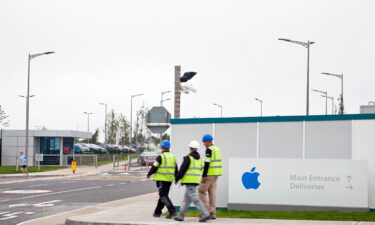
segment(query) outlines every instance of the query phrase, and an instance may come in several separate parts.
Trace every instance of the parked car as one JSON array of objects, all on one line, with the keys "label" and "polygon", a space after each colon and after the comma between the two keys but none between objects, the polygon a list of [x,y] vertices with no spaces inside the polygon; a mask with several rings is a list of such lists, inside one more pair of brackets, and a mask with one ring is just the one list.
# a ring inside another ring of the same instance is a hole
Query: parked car
[{"label": "parked car", "polygon": [[77,143],[79,144],[75,144],[74,147],[74,153],[78,154],[83,153],[90,153],[90,149],[84,144],[82,143]]},{"label": "parked car", "polygon": [[95,144],[86,144],[86,145],[90,150],[92,152],[97,154],[102,153],[108,153],[106,149],[99,146]]},{"label": "parked car", "polygon": [[151,165],[155,162],[156,158],[159,155],[155,152],[146,151],[142,152],[138,158],[138,160],[137,161],[140,166],[145,166],[147,163],[148,160],[149,164],[150,165]]}]

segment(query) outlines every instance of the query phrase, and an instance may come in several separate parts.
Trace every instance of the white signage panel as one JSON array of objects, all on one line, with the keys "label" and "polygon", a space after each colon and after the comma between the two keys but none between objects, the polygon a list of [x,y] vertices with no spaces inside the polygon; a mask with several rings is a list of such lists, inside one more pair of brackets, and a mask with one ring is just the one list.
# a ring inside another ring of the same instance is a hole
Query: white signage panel
[{"label": "white signage panel", "polygon": [[35,160],[38,161],[43,161],[43,154],[38,153],[36,154],[35,155]]},{"label": "white signage panel", "polygon": [[367,169],[367,161],[363,160],[321,159],[272,159],[264,158],[260,159],[252,158],[229,158],[229,196],[228,203],[235,204],[276,205],[290,205],[311,206],[334,207],[368,208],[368,192]]}]

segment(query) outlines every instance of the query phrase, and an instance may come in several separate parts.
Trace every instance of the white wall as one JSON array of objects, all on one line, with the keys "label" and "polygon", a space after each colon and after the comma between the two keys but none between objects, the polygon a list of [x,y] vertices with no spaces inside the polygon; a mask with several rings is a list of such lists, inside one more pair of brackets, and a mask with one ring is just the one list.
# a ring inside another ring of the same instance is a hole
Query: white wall
[{"label": "white wall", "polygon": [[369,184],[368,188],[369,192],[369,207],[373,209],[375,208],[375,120],[365,120],[361,121],[353,121],[353,159],[360,160],[368,160],[368,178]]},{"label": "white wall", "polygon": [[[228,197],[228,157],[281,158],[294,158],[321,159],[357,159],[368,160],[369,170],[369,206],[375,209],[375,120],[347,120],[343,121],[337,120],[332,121],[283,122],[277,122],[245,123],[190,124],[172,124],[171,129],[171,133],[172,151],[178,159],[180,166],[182,157],[188,153],[187,145],[192,140],[197,140],[200,142],[203,134],[210,133],[214,135],[214,142],[221,150],[223,158],[223,170],[224,174],[219,178],[218,185],[218,190],[217,207],[227,207]],[[171,196],[175,205],[180,206],[182,199],[183,188],[172,187]],[[200,152],[204,151],[203,145]]]}]

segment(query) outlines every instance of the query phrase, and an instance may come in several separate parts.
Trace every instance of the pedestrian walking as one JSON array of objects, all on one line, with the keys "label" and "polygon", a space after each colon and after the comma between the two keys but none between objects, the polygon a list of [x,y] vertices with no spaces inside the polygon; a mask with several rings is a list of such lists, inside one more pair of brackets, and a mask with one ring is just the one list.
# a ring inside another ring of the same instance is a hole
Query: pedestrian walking
[{"label": "pedestrian walking", "polygon": [[25,153],[21,152],[20,153],[19,160],[21,164],[21,169],[22,173],[24,173],[28,176],[29,176],[27,166],[27,156],[23,154]]},{"label": "pedestrian walking", "polygon": [[190,153],[183,158],[183,162],[177,174],[175,183],[178,184],[178,180],[186,188],[184,197],[183,201],[181,205],[180,212],[177,217],[173,218],[177,221],[184,221],[184,216],[189,207],[192,202],[200,212],[201,212],[202,216],[199,220],[199,222],[205,222],[210,219],[210,215],[208,211],[204,205],[200,200],[196,189],[201,181],[202,172],[203,168],[203,161],[200,157],[199,153],[197,151],[199,148],[199,143],[194,140],[190,142],[189,147]]},{"label": "pedestrian walking", "polygon": [[165,218],[169,219],[173,218],[176,214],[176,210],[172,202],[169,197],[169,193],[172,182],[174,182],[177,171],[177,161],[174,155],[170,153],[170,143],[168,140],[164,140],[161,145],[162,153],[157,157],[155,162],[150,169],[146,177],[149,178],[153,175],[153,180],[156,181],[156,185],[158,189],[159,193],[159,199],[156,207],[153,214],[154,217],[160,217],[162,213],[164,206],[168,209],[169,213]]},{"label": "pedestrian walking", "polygon": [[205,147],[206,147],[204,168],[201,183],[199,187],[199,196],[202,201],[210,213],[211,219],[216,219],[216,193],[218,177],[222,175],[222,159],[220,150],[217,146],[213,144],[213,137],[209,134],[205,134],[202,138],[202,142],[203,142]]}]

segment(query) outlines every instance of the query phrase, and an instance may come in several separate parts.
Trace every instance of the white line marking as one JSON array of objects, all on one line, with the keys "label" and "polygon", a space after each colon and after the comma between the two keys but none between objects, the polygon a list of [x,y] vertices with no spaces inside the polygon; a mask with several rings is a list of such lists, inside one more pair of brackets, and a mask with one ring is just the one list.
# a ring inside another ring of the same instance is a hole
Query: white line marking
[{"label": "white line marking", "polygon": [[23,207],[29,205],[27,204],[15,204],[13,205],[9,205],[9,208],[18,207]]},{"label": "white line marking", "polygon": [[96,186],[92,187],[76,189],[66,190],[67,191],[54,192],[42,194],[30,196],[25,197],[16,199],[8,199],[0,201],[0,202],[4,202],[14,200],[14,201],[19,200],[27,199],[32,198],[43,196],[51,195],[56,194],[71,192],[85,190],[101,188],[103,186]]},{"label": "white line marking", "polygon": [[48,184],[40,184],[38,185],[32,185],[28,187],[33,187],[46,186]]},{"label": "white line marking", "polygon": [[123,185],[127,183],[119,183]]},{"label": "white line marking", "polygon": [[64,181],[66,182],[61,182],[61,184],[72,183],[77,181]]},{"label": "white line marking", "polygon": [[6,214],[10,212],[0,212],[0,215]]},{"label": "white line marking", "polygon": [[129,183],[135,183],[137,181],[132,181]]},{"label": "white line marking", "polygon": [[105,186],[108,186],[106,187],[114,186],[114,184],[109,184]]}]

